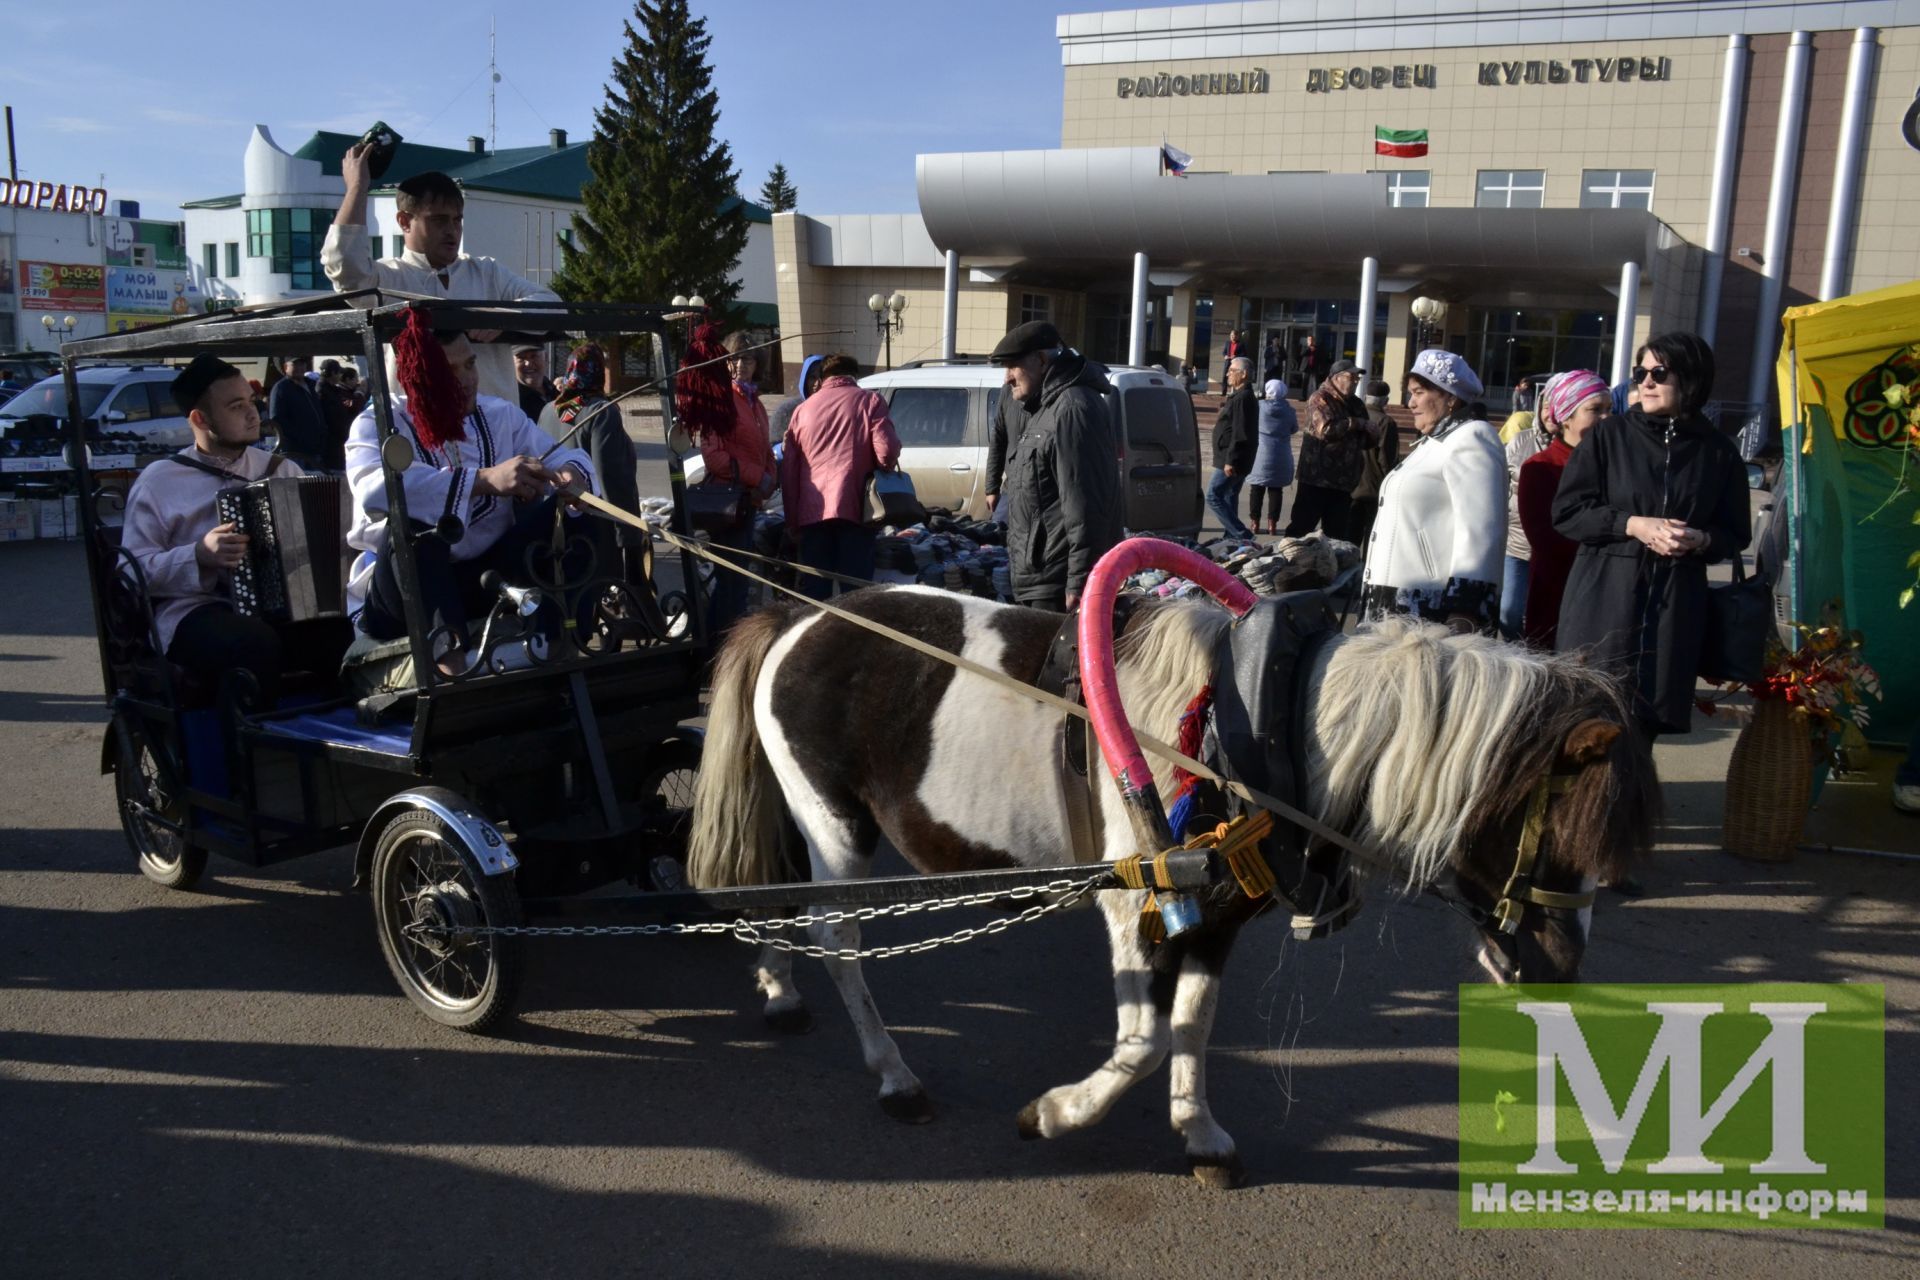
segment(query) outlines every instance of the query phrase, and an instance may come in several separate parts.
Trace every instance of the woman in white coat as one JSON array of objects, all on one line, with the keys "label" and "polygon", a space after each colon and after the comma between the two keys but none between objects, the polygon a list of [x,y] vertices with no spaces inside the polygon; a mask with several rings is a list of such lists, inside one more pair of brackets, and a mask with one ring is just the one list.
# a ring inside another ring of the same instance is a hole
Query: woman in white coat
[{"label": "woman in white coat", "polygon": [[1362,616],[1374,620],[1398,612],[1447,625],[1457,631],[1497,632],[1507,518],[1506,463],[1496,431],[1486,422],[1472,417],[1467,406],[1484,393],[1480,380],[1461,357],[1442,349],[1420,351],[1409,376],[1409,403],[1420,441],[1381,484],[1379,510],[1369,542],[1362,598]]}]

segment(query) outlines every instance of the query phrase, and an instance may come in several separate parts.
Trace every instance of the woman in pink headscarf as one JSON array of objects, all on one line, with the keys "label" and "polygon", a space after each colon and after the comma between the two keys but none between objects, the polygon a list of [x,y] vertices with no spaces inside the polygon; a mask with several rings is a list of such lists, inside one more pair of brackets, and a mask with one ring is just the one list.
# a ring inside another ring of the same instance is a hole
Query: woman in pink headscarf
[{"label": "woman in pink headscarf", "polygon": [[1555,648],[1557,625],[1566,583],[1579,545],[1553,528],[1552,507],[1566,462],[1587,431],[1605,417],[1612,405],[1609,385],[1595,373],[1585,370],[1556,374],[1539,393],[1538,418],[1550,437],[1549,444],[1524,462],[1518,474],[1517,510],[1531,553],[1522,635],[1529,644],[1550,651]]}]

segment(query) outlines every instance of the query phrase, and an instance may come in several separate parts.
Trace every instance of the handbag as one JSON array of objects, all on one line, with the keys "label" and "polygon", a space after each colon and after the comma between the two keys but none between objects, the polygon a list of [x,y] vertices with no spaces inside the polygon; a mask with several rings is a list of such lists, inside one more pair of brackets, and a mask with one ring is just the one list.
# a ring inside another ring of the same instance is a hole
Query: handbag
[{"label": "handbag", "polygon": [[875,470],[869,476],[866,495],[868,522],[903,527],[923,522],[929,517],[926,508],[919,502],[911,478],[905,471],[897,470]]},{"label": "handbag", "polygon": [[1772,591],[1765,577],[1746,575],[1741,557],[1736,553],[1733,562],[1733,581],[1709,587],[1698,675],[1712,684],[1753,683],[1763,678],[1767,640],[1772,628]]},{"label": "handbag", "polygon": [[711,533],[724,532],[735,528],[742,522],[744,489],[738,480],[739,470],[737,460],[734,465],[735,479],[730,481],[708,478],[685,488],[683,499],[689,525],[693,530]]}]

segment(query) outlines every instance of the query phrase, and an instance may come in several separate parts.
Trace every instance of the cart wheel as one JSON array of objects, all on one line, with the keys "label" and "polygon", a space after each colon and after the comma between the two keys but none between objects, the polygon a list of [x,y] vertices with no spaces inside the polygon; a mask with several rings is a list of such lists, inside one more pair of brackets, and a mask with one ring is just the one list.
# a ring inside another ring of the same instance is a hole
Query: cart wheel
[{"label": "cart wheel", "polygon": [[446,1026],[476,1032],[487,1030],[512,1008],[521,978],[524,946],[519,938],[495,935],[461,935],[450,931],[458,928],[518,926],[523,921],[518,890],[511,876],[487,876],[462,836],[431,813],[417,810],[396,817],[381,830],[372,859],[372,894],[381,948],[398,983],[413,1003],[430,1018]]},{"label": "cart wheel", "polygon": [[639,788],[640,801],[651,808],[656,806],[668,817],[666,849],[652,853],[646,860],[647,879],[654,890],[664,892],[678,891],[687,888],[684,865],[685,851],[685,834],[690,822],[694,787],[701,761],[701,749],[696,743],[682,739],[674,739],[659,744],[649,755]]},{"label": "cart wheel", "polygon": [[116,798],[125,837],[137,856],[139,870],[152,881],[169,889],[188,890],[201,878],[207,864],[207,851],[190,845],[180,833],[166,824],[183,825],[186,814],[184,794],[173,769],[144,729],[123,718],[117,730],[118,754],[115,771]]}]

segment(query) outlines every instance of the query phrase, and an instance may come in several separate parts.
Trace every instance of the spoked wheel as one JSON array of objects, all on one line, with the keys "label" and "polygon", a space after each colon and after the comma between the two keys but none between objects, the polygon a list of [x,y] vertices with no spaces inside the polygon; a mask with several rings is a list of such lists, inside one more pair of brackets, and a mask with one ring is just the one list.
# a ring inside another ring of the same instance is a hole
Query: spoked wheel
[{"label": "spoked wheel", "polygon": [[116,731],[118,757],[115,770],[116,799],[125,836],[137,856],[139,869],[147,878],[166,888],[188,890],[199,880],[206,867],[208,852],[189,844],[182,833],[187,807],[177,774],[143,728],[123,718]]},{"label": "spoked wheel", "polygon": [[680,738],[661,743],[649,754],[639,793],[642,803],[659,810],[666,820],[664,829],[670,838],[667,842],[671,850],[652,853],[646,860],[647,878],[653,890],[667,892],[687,888],[684,865],[686,833],[690,825],[694,788],[701,761],[701,750],[695,743]]},{"label": "spoked wheel", "polygon": [[397,981],[413,1003],[430,1018],[444,1025],[477,1033],[488,1029],[512,1009],[522,973],[523,945],[520,938],[462,930],[517,926],[523,921],[518,890],[510,875],[488,876],[461,834],[432,813],[417,810],[396,816],[380,833],[372,860],[372,893],[381,948]]}]

